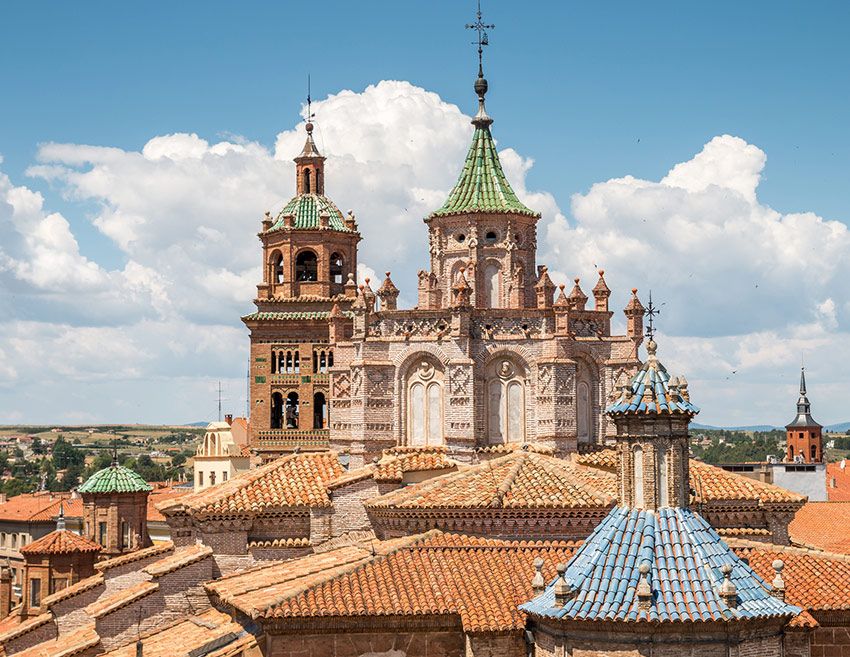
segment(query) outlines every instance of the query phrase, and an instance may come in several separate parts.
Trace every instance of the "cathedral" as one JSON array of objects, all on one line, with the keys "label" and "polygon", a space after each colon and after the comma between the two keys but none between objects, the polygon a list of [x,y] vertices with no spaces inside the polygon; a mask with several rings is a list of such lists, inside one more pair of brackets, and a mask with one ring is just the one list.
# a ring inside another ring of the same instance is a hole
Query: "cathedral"
[{"label": "cathedral", "polygon": [[611,335],[610,292],[601,269],[588,297],[577,278],[571,290],[558,289],[536,257],[538,213],[522,204],[502,170],[484,103],[488,84],[480,70],[474,88],[479,101],[471,144],[458,179],[442,206],[425,218],[431,267],[418,273],[418,305],[409,309],[398,308],[399,291],[387,271],[385,280],[355,282],[360,234],[353,212],[344,215],[326,194],[325,158],[318,150],[308,121],[304,147],[296,159],[296,194],[276,216],[265,215],[260,233],[264,277],[257,289],[256,312],[241,318],[250,330],[251,446],[267,460],[293,450],[334,448],[350,455],[352,465],[364,464],[392,447],[444,446],[457,460],[470,461],[476,451],[506,444],[537,444],[561,453],[575,452],[579,445],[602,442],[614,430],[603,414],[604,401],[619,380],[629,377],[639,365],[637,351],[643,337],[643,308],[635,290],[625,310],[627,335]]},{"label": "cathedral", "polygon": [[[304,148],[296,158],[296,195],[277,216],[266,215],[259,235],[264,266],[254,313],[243,317],[251,336],[251,415],[246,437],[236,422],[211,425],[200,448],[194,491],[157,503],[173,540],[153,543],[140,524],[151,487],[116,462],[92,476],[80,488],[86,508],[84,537],[71,533],[60,514],[55,531],[26,546],[26,586],[16,595],[8,567],[0,567],[0,657],[529,657],[848,657],[850,647],[850,545],[821,550],[794,536],[795,515],[808,506],[806,496],[695,460],[690,455],[689,425],[699,411],[684,376],[671,376],[659,358],[651,315],[633,291],[625,310],[626,335],[611,335],[610,291],[601,270],[588,298],[577,278],[571,290],[556,287],[535,254],[539,214],[519,201],[501,168],[485,106],[487,82],[479,65],[473,139],[459,178],[444,204],[426,218],[431,269],[419,272],[417,307],[398,309],[399,291],[388,274],[381,283],[355,280],[360,233],[353,213],[344,215],[325,194],[325,159],[316,146],[308,120]],[[797,420],[787,426],[789,457],[822,459],[822,439],[802,382]],[[251,455],[264,462],[251,469],[221,469]]]}]

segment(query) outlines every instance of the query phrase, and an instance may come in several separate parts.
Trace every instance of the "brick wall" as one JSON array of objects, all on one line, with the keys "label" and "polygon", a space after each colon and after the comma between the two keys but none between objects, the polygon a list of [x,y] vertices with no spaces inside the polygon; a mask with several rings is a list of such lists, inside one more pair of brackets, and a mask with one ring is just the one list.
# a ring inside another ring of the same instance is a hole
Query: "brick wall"
[{"label": "brick wall", "polygon": [[383,653],[390,657],[462,657],[465,653],[463,632],[441,631],[403,632],[387,632],[346,632],[296,635],[276,635],[268,636],[268,648],[265,657],[359,657],[365,655],[377,656]]},{"label": "brick wall", "polygon": [[52,622],[48,622],[18,637],[6,642],[2,645],[5,650],[5,655],[9,656],[22,651],[45,641],[55,639],[57,635],[56,625]]},{"label": "brick wall", "polygon": [[94,602],[105,593],[106,587],[102,585],[53,605],[50,610],[54,615],[59,634],[66,634],[91,623],[91,618],[85,611],[85,607]]},{"label": "brick wall", "polygon": [[811,638],[811,657],[850,657],[850,628],[846,627],[824,627],[822,626],[815,629]]},{"label": "brick wall", "polygon": [[466,633],[466,657],[524,657],[527,653],[527,647],[522,631],[506,633]]}]

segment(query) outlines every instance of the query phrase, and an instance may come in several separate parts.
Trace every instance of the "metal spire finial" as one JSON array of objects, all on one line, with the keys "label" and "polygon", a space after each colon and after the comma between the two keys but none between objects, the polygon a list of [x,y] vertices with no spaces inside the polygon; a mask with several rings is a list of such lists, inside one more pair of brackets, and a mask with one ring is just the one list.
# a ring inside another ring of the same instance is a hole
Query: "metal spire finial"
[{"label": "metal spire finial", "polygon": [[646,334],[649,340],[654,340],[654,335],[655,331],[654,326],[654,317],[660,314],[661,310],[653,304],[651,289],[649,295],[649,300],[648,305],[644,311],[644,315],[648,317]]},{"label": "metal spire finial", "polygon": [[64,510],[64,505],[62,501],[60,501],[59,513],[58,515],[56,529],[58,531],[65,531],[66,528]]},{"label": "metal spire finial", "polygon": [[112,466],[116,468],[119,464],[118,461],[117,442],[117,438],[113,438],[113,451]]},{"label": "metal spire finial", "polygon": [[479,61],[479,70],[478,77],[483,79],[483,47],[489,45],[487,30],[496,28],[494,24],[487,24],[483,22],[480,0],[478,0],[477,7],[476,18],[476,22],[466,24],[466,29],[475,29],[478,33],[478,37],[477,42],[473,42],[473,45],[477,45],[477,49]]},{"label": "metal spire finial", "polygon": [[312,120],[315,115],[316,114],[312,113],[311,106],[312,101],[311,96],[311,78],[309,73],[308,76],[307,103],[308,105],[306,119],[306,129],[308,134],[312,134],[313,128]]}]

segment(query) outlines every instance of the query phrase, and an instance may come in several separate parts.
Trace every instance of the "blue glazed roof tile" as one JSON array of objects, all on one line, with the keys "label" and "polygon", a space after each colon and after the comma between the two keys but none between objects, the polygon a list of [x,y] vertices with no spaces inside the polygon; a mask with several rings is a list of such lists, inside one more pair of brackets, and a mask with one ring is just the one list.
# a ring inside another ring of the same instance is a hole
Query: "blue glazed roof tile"
[{"label": "blue glazed roof tile", "polygon": [[[612,510],[606,518],[591,534],[567,565],[565,576],[576,594],[561,607],[555,606],[554,580],[541,595],[520,606],[525,612],[539,616],[580,620],[597,620],[685,622],[748,618],[792,617],[801,610],[772,597],[769,586],[729,549],[712,527],[702,517],[688,509],[664,508],[654,512],[619,507]],[[650,563],[648,578],[653,593],[648,612],[639,608],[636,591],[640,575],[638,569],[641,563]],[[737,590],[737,606],[730,608],[719,594],[723,576],[719,568],[724,564],[732,564],[731,579]]]}]

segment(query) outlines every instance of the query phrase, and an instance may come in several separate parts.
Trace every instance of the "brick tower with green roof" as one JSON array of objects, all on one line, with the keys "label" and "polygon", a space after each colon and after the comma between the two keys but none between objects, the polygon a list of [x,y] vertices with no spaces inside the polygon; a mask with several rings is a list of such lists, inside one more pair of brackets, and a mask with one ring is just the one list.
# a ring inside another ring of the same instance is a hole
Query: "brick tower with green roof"
[{"label": "brick tower with green roof", "polygon": [[478,111],[472,121],[474,130],[471,144],[458,179],[444,204],[425,220],[429,230],[431,270],[419,272],[419,308],[438,308],[452,305],[452,285],[458,280],[461,270],[471,289],[470,299],[473,306],[479,308],[534,308],[536,303],[534,286],[538,278],[535,259],[537,223],[541,215],[524,205],[515,193],[505,175],[491,131],[492,120],[485,110],[485,100],[488,84],[479,66],[479,74],[474,86],[478,99]]},{"label": "brick tower with green roof", "polygon": [[297,448],[310,449],[326,447],[328,439],[328,370],[333,364],[333,351],[329,344],[329,317],[334,306],[338,306],[341,332],[351,331],[350,309],[356,296],[357,245],[361,238],[353,213],[343,214],[332,200],[325,195],[325,157],[319,152],[313,136],[314,126],[308,117],[305,145],[295,161],[295,195],[275,216],[267,212],[258,236],[262,244],[263,280],[257,288],[256,311],[242,318],[251,333],[251,408],[249,430],[250,445],[267,460]]},{"label": "brick tower with green roof", "polygon": [[147,528],[147,512],[148,498],[152,488],[137,472],[118,464],[116,453],[111,465],[95,473],[84,482],[78,490],[82,497],[84,506],[83,517],[83,537],[102,546],[101,554],[107,557],[115,556],[147,547],[152,544]]}]

